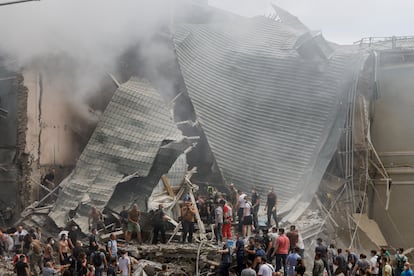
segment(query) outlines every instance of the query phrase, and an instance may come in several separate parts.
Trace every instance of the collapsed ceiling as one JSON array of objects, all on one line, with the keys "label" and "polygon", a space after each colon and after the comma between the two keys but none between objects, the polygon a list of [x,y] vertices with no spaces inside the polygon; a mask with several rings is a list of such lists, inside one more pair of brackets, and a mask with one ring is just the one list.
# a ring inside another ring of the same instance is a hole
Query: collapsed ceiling
[{"label": "collapsed ceiling", "polygon": [[[311,201],[336,148],[345,122],[349,96],[356,81],[355,76],[360,70],[363,59],[361,52],[351,47],[340,47],[328,43],[318,34],[312,33],[297,20],[286,12],[276,8],[278,18],[245,18],[232,15],[227,17],[222,14],[218,20],[194,23],[182,22],[177,24],[173,38],[176,54],[187,92],[194,106],[197,117],[210,145],[214,156],[227,182],[234,182],[238,188],[247,191],[255,184],[262,193],[273,186],[278,195],[280,209],[285,215],[285,219],[292,221],[303,212]],[[149,188],[144,193],[149,196],[163,173],[167,172],[186,146],[178,146],[179,150],[164,162],[162,153],[163,141],[181,141],[183,137],[172,120],[172,115],[157,91],[148,82],[132,78],[117,90],[71,175],[62,184],[63,189],[50,216],[59,227],[65,225],[70,210],[78,212],[72,219],[84,229],[86,225],[86,218],[91,206],[104,207],[111,201],[111,206],[118,208],[121,203],[129,203],[143,197],[139,192],[129,193],[130,186]],[[139,181],[118,184],[124,177],[135,174]],[[163,169],[156,172],[159,165]],[[142,184],[151,182],[150,186]]]}]

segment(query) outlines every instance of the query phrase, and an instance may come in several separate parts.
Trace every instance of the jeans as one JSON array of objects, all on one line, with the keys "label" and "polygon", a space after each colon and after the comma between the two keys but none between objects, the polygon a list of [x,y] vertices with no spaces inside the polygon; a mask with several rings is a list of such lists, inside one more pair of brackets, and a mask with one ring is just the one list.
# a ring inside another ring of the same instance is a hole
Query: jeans
[{"label": "jeans", "polygon": [[101,268],[95,267],[95,272],[94,276],[103,276],[103,270],[105,269]]},{"label": "jeans", "polygon": [[277,218],[276,207],[273,211],[273,206],[272,208],[268,207],[267,212],[267,222],[269,227],[271,224],[271,219],[272,215],[275,222],[277,229],[278,227],[278,222]]},{"label": "jeans", "polygon": [[287,275],[286,265],[286,261],[288,254],[280,254],[276,253],[276,272],[278,272],[282,267],[283,265],[283,275]]},{"label": "jeans", "polygon": [[223,225],[222,223],[218,223],[217,225],[216,232],[216,239],[218,243],[222,242],[223,240],[222,233],[222,229]]}]

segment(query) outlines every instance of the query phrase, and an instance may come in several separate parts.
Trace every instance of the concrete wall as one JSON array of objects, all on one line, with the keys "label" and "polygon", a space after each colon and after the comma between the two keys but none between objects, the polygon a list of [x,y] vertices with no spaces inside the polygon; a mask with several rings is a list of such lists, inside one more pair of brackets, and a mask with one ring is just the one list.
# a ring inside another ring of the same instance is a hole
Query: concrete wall
[{"label": "concrete wall", "polygon": [[[393,181],[389,205],[389,209],[385,211],[386,197],[386,188],[385,181],[377,180],[383,178],[380,174],[375,173],[375,190],[371,188],[370,197],[371,205],[370,216],[377,221],[390,245],[407,248],[414,245],[414,236],[411,231],[414,227],[411,204],[414,194],[414,122],[413,118],[414,112],[414,63],[407,62],[402,53],[398,62],[382,63],[379,72],[379,81],[378,98],[375,103],[374,117],[371,129],[371,134],[374,145]],[[379,57],[383,60],[388,59],[388,54],[384,53]]]},{"label": "concrete wall", "polygon": [[[17,139],[17,100],[16,77],[16,73],[11,72],[0,66],[0,107],[8,110],[8,114],[6,118],[0,118],[0,196],[0,209],[4,208],[3,202],[10,206],[16,205],[17,185],[16,186],[17,176],[17,169],[14,163],[14,160],[16,155]],[[10,199],[14,199],[11,202]]]}]

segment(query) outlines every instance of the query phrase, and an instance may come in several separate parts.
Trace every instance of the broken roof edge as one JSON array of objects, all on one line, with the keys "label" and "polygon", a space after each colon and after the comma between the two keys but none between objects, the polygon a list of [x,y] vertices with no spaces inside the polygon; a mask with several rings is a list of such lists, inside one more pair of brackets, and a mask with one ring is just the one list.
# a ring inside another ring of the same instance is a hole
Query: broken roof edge
[{"label": "broken roof edge", "polygon": [[[312,173],[310,175],[310,180],[301,180],[309,183],[305,186],[305,190],[298,191],[298,195],[287,202],[280,211],[283,215],[282,221],[294,223],[304,212],[309,206],[311,204],[315,194],[319,188],[320,184],[323,179],[325,171],[329,165],[329,162],[325,162],[323,166],[319,166],[318,170],[315,170],[316,164],[320,159],[321,157],[328,158],[331,160],[338,146],[342,132],[346,122],[346,111],[355,104],[353,98],[350,94],[355,94],[359,79],[360,74],[363,69],[363,67],[369,56],[364,52],[359,52],[350,62],[348,66],[349,67],[348,74],[344,76],[341,86],[342,93],[342,97],[339,97],[337,103],[340,108],[331,125],[326,127],[329,129],[329,133],[325,140],[321,141],[319,145],[320,149],[318,153],[319,158],[312,158],[314,161]],[[331,137],[328,141],[327,137]]]},{"label": "broken roof edge", "polygon": [[[147,175],[153,166],[160,149],[178,141],[184,144],[185,138],[175,124],[170,112],[170,108],[162,98],[159,91],[148,80],[132,77],[118,88],[104,112],[93,134],[71,174],[61,182],[63,188],[49,216],[58,227],[63,227],[71,220],[78,224],[85,232],[87,228],[84,221],[78,219],[79,213],[86,217],[92,205],[102,209],[107,205],[117,186],[126,174],[119,170],[123,163],[122,158],[128,158],[123,151],[118,151],[118,145],[125,147],[130,143],[134,143],[134,139],[142,136],[127,134],[131,131],[135,132],[136,127],[146,129],[147,135],[152,136],[152,140],[156,141],[160,138],[158,146],[154,145],[157,149],[149,165],[147,152],[142,152],[142,157],[131,160],[130,167],[138,166],[145,161],[149,166]],[[116,133],[121,134],[121,130],[127,131],[126,140],[110,139]],[[128,117],[120,117],[118,113],[125,113],[130,109],[136,111]],[[128,101],[128,107],[118,112],[118,107],[124,101]],[[101,144],[109,144],[106,149],[99,151],[95,148]],[[158,123],[163,127],[158,129],[153,127]],[[97,132],[101,133],[101,139],[96,139]],[[117,123],[113,120],[120,120],[124,123]],[[138,104],[140,108],[134,108],[134,104]],[[141,148],[133,147],[141,152]],[[159,102],[154,107],[153,102]],[[153,112],[158,115],[153,118]],[[151,124],[149,128],[144,125]],[[152,94],[158,92],[158,96]],[[163,122],[169,120],[169,124]],[[160,112],[157,108],[165,111]]]}]

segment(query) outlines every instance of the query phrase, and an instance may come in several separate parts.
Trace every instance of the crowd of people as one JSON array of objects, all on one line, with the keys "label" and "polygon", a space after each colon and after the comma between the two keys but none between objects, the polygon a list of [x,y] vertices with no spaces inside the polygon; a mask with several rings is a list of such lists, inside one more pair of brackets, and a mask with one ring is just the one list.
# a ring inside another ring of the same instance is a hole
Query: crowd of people
[{"label": "crowd of people", "polygon": [[[362,253],[358,255],[350,249],[343,251],[332,244],[326,246],[321,239],[317,239],[314,254],[313,266],[309,261],[306,267],[304,260],[305,248],[302,236],[295,225],[290,225],[288,230],[279,226],[276,209],[277,205],[277,196],[273,189],[269,190],[264,208],[267,216],[266,225],[259,225],[258,213],[261,202],[260,195],[254,186],[250,196],[230,184],[228,195],[219,192],[211,186],[208,190],[208,197],[198,196],[194,206],[189,195],[185,196],[181,209],[180,220],[182,227],[181,243],[192,243],[195,223],[197,214],[207,224],[212,225],[221,262],[217,270],[219,276],[233,275],[250,276],[254,275],[267,276],[274,275],[303,276],[306,271],[316,276],[330,276],[342,274],[346,276],[363,275],[402,276],[414,276],[402,248],[392,257],[384,248],[379,251],[372,250],[368,256]],[[114,233],[110,234],[109,240],[104,243],[99,240],[96,229],[105,228],[102,213],[96,208],[92,208],[88,219],[90,235],[88,237],[88,244],[84,245],[80,238],[80,232],[75,224],[68,230],[61,229],[55,242],[55,237],[42,238],[42,232],[40,228],[26,230],[21,226],[0,232],[0,258],[12,258],[16,275],[21,276],[37,275],[50,276],[59,274],[63,275],[88,276],[114,275],[131,276],[131,264],[136,260],[128,255]],[[142,243],[141,226],[141,213],[134,203],[129,209],[125,205],[119,215],[121,224],[125,233],[125,244],[132,243],[135,237],[137,243]],[[165,212],[162,204],[159,204],[158,209],[151,212],[151,221],[153,229],[152,244],[166,243],[166,221],[171,219]],[[158,275],[165,275],[163,271]]]},{"label": "crowd of people", "polygon": [[72,226],[69,231],[63,230],[59,233],[56,243],[54,237],[48,237],[43,243],[41,229],[31,229],[27,231],[20,224],[14,233],[12,229],[0,232],[0,250],[1,258],[8,259],[12,258],[16,275],[21,276],[38,275],[47,276],[59,275],[70,276],[101,276],[105,270],[107,276],[114,276],[118,275],[127,276],[131,276],[131,263],[135,260],[128,256],[128,252],[119,247],[116,234],[111,234],[109,241],[102,243],[99,240],[96,228],[91,229],[91,233],[88,238],[88,244],[85,246],[79,238],[80,233],[76,226]]}]

